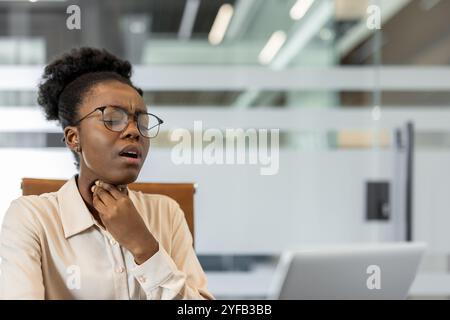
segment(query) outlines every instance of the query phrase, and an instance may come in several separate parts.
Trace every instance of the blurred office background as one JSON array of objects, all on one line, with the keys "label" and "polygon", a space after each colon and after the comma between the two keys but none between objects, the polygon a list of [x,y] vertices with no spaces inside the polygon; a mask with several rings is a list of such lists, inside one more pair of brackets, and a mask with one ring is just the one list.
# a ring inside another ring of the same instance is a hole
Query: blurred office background
[{"label": "blurred office background", "polygon": [[[21,177],[68,178],[75,173],[72,156],[62,143],[61,127],[45,121],[36,102],[36,85],[44,65],[58,55],[76,46],[92,46],[107,49],[135,64],[134,82],[145,91],[145,99],[150,109],[165,121],[158,137],[153,142],[139,181],[196,182],[198,186],[195,201],[196,250],[209,279],[211,291],[219,298],[266,298],[278,256],[285,250],[340,243],[370,243],[410,240],[427,242],[429,247],[410,293],[410,297],[450,298],[450,38],[450,0],[136,0],[68,1],[60,0],[10,1],[0,0],[0,220],[12,199],[20,196]],[[174,143],[169,134],[178,127],[193,130],[195,120],[203,120],[203,129],[250,128],[280,129],[279,173],[272,175],[260,175],[260,165],[175,165],[170,158]],[[81,10],[81,30],[67,30],[67,6],[77,4]],[[370,5],[381,7],[381,29],[370,28]]]}]

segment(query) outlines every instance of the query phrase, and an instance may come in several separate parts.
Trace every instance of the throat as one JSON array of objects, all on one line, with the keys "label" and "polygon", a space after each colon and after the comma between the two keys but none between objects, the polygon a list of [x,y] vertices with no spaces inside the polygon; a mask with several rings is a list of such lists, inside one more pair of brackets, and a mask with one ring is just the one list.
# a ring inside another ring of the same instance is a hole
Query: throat
[{"label": "throat", "polygon": [[94,208],[93,203],[93,199],[92,194],[90,190],[92,183],[90,185],[88,182],[84,188],[83,183],[79,181],[79,175],[76,175],[75,180],[80,194],[88,210],[99,225],[100,225],[105,229],[106,229],[102,221],[101,220],[99,212]]}]

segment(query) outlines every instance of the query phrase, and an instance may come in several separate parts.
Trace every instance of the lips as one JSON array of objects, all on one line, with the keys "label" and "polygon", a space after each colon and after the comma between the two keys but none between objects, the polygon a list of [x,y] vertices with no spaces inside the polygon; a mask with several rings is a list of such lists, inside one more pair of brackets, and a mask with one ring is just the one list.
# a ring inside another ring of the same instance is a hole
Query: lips
[{"label": "lips", "polygon": [[129,145],[125,147],[119,152],[119,156],[128,158],[133,159],[140,159],[142,156],[142,152],[140,147],[136,145]]}]

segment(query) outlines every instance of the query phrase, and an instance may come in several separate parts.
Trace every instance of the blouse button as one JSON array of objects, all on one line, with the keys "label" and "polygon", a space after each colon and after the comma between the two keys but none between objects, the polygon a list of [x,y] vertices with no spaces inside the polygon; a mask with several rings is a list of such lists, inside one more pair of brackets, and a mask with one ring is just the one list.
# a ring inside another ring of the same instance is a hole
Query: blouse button
[{"label": "blouse button", "polygon": [[117,269],[116,267],[116,272],[119,273],[123,273],[124,272],[124,268],[122,267],[118,267]]},{"label": "blouse button", "polygon": [[145,276],[139,276],[138,280],[143,283],[145,283],[147,279],[146,278]]},{"label": "blouse button", "polygon": [[112,246],[116,245],[116,241],[112,238],[110,239],[110,243]]}]

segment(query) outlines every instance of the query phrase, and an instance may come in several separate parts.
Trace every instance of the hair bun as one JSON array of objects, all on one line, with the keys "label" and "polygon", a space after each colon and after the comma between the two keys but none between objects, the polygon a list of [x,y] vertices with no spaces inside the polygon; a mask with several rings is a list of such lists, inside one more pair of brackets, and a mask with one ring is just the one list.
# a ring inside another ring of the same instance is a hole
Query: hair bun
[{"label": "hair bun", "polygon": [[45,114],[47,120],[59,120],[59,113],[58,104],[59,98],[65,87],[77,78],[84,74],[96,72],[113,72],[128,80],[130,79],[132,71],[132,67],[129,62],[118,58],[104,49],[98,49],[87,47],[81,47],[70,51],[46,66],[39,86],[37,103],[44,108]]}]

